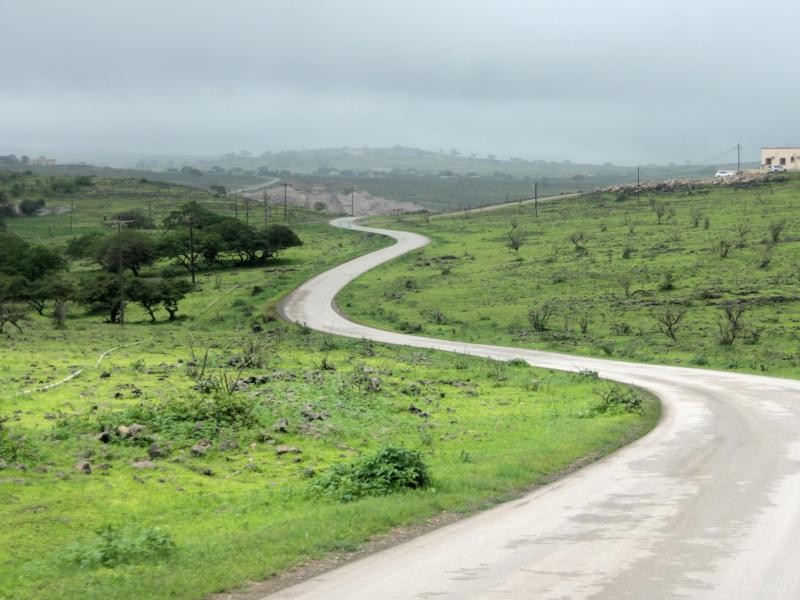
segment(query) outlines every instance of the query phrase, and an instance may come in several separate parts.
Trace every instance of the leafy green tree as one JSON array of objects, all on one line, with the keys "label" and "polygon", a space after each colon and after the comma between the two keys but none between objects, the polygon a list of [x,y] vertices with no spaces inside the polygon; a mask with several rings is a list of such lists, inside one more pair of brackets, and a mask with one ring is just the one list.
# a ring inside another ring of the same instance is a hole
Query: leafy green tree
[{"label": "leafy green tree", "polygon": [[121,282],[126,296],[129,295],[129,282],[113,274],[102,272],[94,272],[84,275],[80,283],[77,295],[79,301],[87,306],[91,313],[106,313],[108,317],[108,322],[113,323],[119,322],[123,299],[120,286]]},{"label": "leafy green tree", "polygon": [[123,230],[122,232],[106,235],[93,246],[93,258],[105,269],[110,272],[117,272],[120,268],[129,270],[137,277],[142,267],[152,264],[159,257],[155,242],[148,236],[137,231]]},{"label": "leafy green tree", "polygon": [[187,281],[179,279],[139,278],[132,282],[129,291],[131,300],[139,303],[148,313],[152,321],[156,322],[155,311],[162,305],[169,314],[169,320],[175,320],[178,308],[178,304],[192,288],[191,284]]},{"label": "leafy green tree", "polygon": [[119,213],[113,216],[111,220],[127,221],[127,228],[132,229],[139,229],[150,230],[155,229],[155,224],[145,213],[140,210],[128,210]]},{"label": "leafy green tree", "polygon": [[26,216],[31,216],[37,213],[38,211],[46,206],[45,200],[41,199],[35,199],[26,198],[20,202],[19,207],[21,213]]}]

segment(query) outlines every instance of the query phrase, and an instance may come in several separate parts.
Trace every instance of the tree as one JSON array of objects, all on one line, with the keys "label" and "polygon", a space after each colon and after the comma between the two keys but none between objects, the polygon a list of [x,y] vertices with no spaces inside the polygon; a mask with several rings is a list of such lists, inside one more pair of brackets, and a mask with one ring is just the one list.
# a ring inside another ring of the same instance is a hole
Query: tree
[{"label": "tree", "polygon": [[524,232],[515,225],[512,225],[511,229],[507,233],[508,241],[507,246],[512,250],[519,256],[519,250],[524,242]]},{"label": "tree", "polygon": [[150,230],[155,229],[155,225],[150,217],[140,210],[128,210],[119,213],[113,216],[111,220],[122,221],[126,221],[128,229],[139,229]]},{"label": "tree", "polygon": [[[81,281],[78,292],[78,298],[80,302],[87,305],[91,313],[105,312],[108,316],[108,323],[118,323],[122,307],[123,297],[122,291],[127,292],[128,282],[112,274],[103,272],[95,272],[86,275]],[[121,282],[124,287],[120,288]]]},{"label": "tree", "polygon": [[302,246],[303,242],[299,238],[290,228],[284,225],[273,225],[267,228],[265,237],[266,243],[262,256],[262,260],[276,256],[282,251],[288,248]]},{"label": "tree", "polygon": [[12,324],[21,334],[23,331],[19,323],[25,319],[25,314],[23,309],[17,305],[10,303],[0,301],[0,333],[4,333],[4,328],[6,324]]},{"label": "tree", "polygon": [[155,311],[162,305],[169,314],[169,320],[175,320],[178,307],[178,303],[192,288],[190,283],[181,279],[168,279],[140,278],[132,282],[129,290],[131,300],[139,303],[148,313],[152,321],[156,322]]},{"label": "tree", "polygon": [[549,302],[544,302],[544,303],[531,309],[528,314],[528,319],[533,329],[538,332],[543,332],[547,330],[547,324],[549,319],[555,311],[555,306]]},{"label": "tree", "polygon": [[156,245],[150,237],[137,231],[124,230],[118,233],[106,235],[96,243],[93,249],[93,258],[105,269],[110,272],[128,269],[137,277],[140,269],[153,263],[158,257]]},{"label": "tree", "polygon": [[671,305],[663,308],[660,312],[656,314],[656,319],[659,330],[676,342],[676,333],[678,328],[686,313],[686,308]]},{"label": "tree", "polygon": [[719,338],[719,344],[727,346],[732,345],[744,328],[743,316],[747,309],[747,305],[742,302],[726,302],[720,306],[723,313],[723,318],[718,322]]},{"label": "tree", "polygon": [[42,199],[35,199],[26,198],[19,203],[19,209],[22,214],[26,216],[30,216],[36,214],[38,211],[46,206],[46,202]]}]

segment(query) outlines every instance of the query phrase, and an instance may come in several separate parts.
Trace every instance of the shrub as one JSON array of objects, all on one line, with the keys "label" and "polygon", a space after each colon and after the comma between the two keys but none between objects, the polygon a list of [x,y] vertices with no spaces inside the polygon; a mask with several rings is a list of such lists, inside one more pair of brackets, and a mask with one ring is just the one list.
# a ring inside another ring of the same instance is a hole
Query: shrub
[{"label": "shrub", "polygon": [[32,459],[36,458],[37,450],[21,433],[11,430],[4,425],[6,418],[0,417],[0,459],[11,462],[15,462],[26,459]]},{"label": "shrub", "polygon": [[90,543],[76,544],[71,548],[69,554],[73,562],[85,568],[95,568],[100,567],[113,568],[120,565],[133,563],[156,562],[167,558],[174,553],[176,547],[168,531],[157,527],[141,530],[121,529],[111,525],[106,525],[97,531],[97,538]]},{"label": "shrub", "polygon": [[396,446],[388,445],[369,456],[363,457],[352,463],[335,465],[313,484],[312,490],[316,493],[329,495],[343,502],[350,502],[366,496],[380,496],[411,489],[421,489],[430,485],[431,479],[428,468],[419,452]]},{"label": "shrub", "polygon": [[609,382],[603,387],[594,390],[594,394],[599,398],[599,402],[589,411],[586,416],[591,416],[605,414],[640,413],[642,409],[642,396],[636,389]]}]

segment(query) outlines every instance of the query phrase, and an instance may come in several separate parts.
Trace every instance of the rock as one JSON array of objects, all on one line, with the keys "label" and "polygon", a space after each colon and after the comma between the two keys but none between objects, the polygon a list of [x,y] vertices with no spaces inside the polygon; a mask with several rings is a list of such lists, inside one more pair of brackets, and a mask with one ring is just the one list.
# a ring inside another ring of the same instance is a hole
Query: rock
[{"label": "rock", "polygon": [[205,455],[212,446],[212,445],[209,441],[204,439],[199,442],[191,447],[191,452],[196,455],[199,456]]},{"label": "rock", "polygon": [[309,421],[320,420],[326,419],[323,413],[318,413],[313,411],[313,407],[309,405],[305,405],[301,413],[304,418]]},{"label": "rock", "polygon": [[79,457],[82,459],[88,459],[94,456],[94,450],[90,448],[87,448],[80,453]]},{"label": "rock", "polygon": [[376,377],[372,377],[367,384],[367,390],[370,392],[379,392],[381,389],[381,382],[380,378]]},{"label": "rock", "polygon": [[7,468],[8,466],[7,462],[5,460],[1,459],[0,460],[0,470],[3,470]]},{"label": "rock", "polygon": [[288,454],[299,454],[303,452],[296,447],[285,445],[278,445],[275,449],[277,455],[280,456]]},{"label": "rock", "polygon": [[96,435],[94,438],[103,443],[109,443],[111,440],[112,432],[108,430],[103,430],[103,431]]},{"label": "rock", "polygon": [[169,455],[169,449],[161,446],[156,443],[152,443],[148,448],[147,453],[150,458],[163,458]]},{"label": "rock", "polygon": [[411,404],[408,409],[408,413],[409,412],[413,414],[421,414],[423,411],[419,408],[412,404]]},{"label": "rock", "polygon": [[110,378],[111,374],[109,373],[111,372],[105,371],[101,373],[99,377],[102,378]]},{"label": "rock", "polygon": [[92,472],[91,464],[86,460],[81,460],[74,465],[75,470],[84,474],[91,474]]},{"label": "rock", "polygon": [[149,460],[141,460],[133,463],[132,464],[133,467],[140,470],[147,469],[151,469],[156,468],[156,463]]},{"label": "rock", "polygon": [[274,431],[278,432],[287,433],[289,424],[288,419],[282,418],[276,421],[272,428]]},{"label": "rock", "polygon": [[212,469],[208,468],[204,468],[200,471],[203,475],[211,477],[214,476],[214,472]]},{"label": "rock", "polygon": [[128,426],[129,435],[132,437],[137,437],[142,431],[147,428],[143,425],[135,423]]},{"label": "rock", "polygon": [[201,430],[205,427],[205,423],[203,422],[196,422],[193,427],[195,431],[197,431]]},{"label": "rock", "polygon": [[124,425],[121,425],[117,427],[116,431],[117,435],[121,437],[126,438],[130,436],[130,432],[128,427]]},{"label": "rock", "polygon": [[308,467],[303,470],[303,473],[304,477],[309,478],[313,478],[315,475],[315,471],[312,467]]},{"label": "rock", "polygon": [[123,393],[121,392],[116,392],[113,397],[116,399],[120,399],[124,397]]},{"label": "rock", "polygon": [[269,442],[274,440],[274,437],[266,431],[264,430],[260,430],[257,435],[257,441],[261,443]]},{"label": "rock", "polygon": [[237,449],[239,446],[238,441],[231,439],[227,439],[222,441],[220,445],[220,449],[224,450],[228,450]]}]

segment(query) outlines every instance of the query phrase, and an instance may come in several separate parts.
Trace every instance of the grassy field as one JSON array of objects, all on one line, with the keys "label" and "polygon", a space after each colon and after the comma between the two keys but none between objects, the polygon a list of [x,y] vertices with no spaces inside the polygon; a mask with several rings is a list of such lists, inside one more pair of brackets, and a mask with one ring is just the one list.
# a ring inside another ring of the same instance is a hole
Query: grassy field
[{"label": "grassy field", "polygon": [[[316,272],[387,243],[384,238],[329,228],[307,212],[292,211],[289,221],[305,245],[289,249],[266,267],[216,269],[201,275],[199,289],[182,301],[177,322],[168,322],[162,312],[154,324],[143,310],[130,305],[125,326],[108,324],[74,306],[64,329],[54,329],[50,318],[32,314],[23,331],[0,335],[0,547],[0,598],[196,598],[261,578],[330,552],[349,551],[371,536],[448,511],[465,513],[511,496],[593,457],[601,456],[649,430],[658,418],[658,403],[644,396],[641,411],[605,410],[598,393],[609,388],[590,373],[568,374],[472,358],[336,338],[273,320],[275,301]],[[102,228],[102,217],[123,209],[151,207],[156,220],[184,201],[194,199],[231,213],[230,202],[192,189],[141,182],[98,179],[91,188],[69,195],[47,195],[47,207],[75,205],[72,235]],[[420,452],[432,475],[432,484],[422,489],[345,501],[322,486],[331,470],[370,456],[388,444]],[[63,246],[70,237],[68,213],[9,219],[8,226],[30,241]],[[30,180],[18,197],[44,193]]]},{"label": "grassy field", "polygon": [[[343,291],[338,300],[341,307],[359,321],[408,332],[632,360],[730,369],[800,377],[800,296],[797,291],[800,280],[800,178],[785,179],[753,187],[726,187],[644,197],[591,195],[539,205],[538,218],[532,206],[445,218],[411,217],[379,221],[385,226],[415,230],[431,237],[433,244],[365,275]],[[512,236],[520,242],[518,253],[509,247]]]}]

